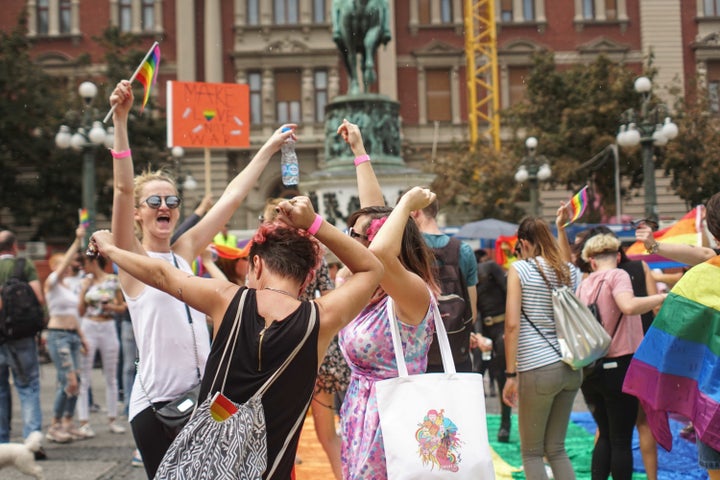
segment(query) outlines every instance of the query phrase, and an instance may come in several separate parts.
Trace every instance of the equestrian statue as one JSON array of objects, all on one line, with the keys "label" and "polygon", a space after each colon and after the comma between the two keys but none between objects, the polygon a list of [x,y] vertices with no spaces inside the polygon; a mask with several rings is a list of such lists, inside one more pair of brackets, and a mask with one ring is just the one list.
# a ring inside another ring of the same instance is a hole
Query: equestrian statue
[{"label": "equestrian statue", "polygon": [[349,94],[360,94],[357,66],[357,54],[361,55],[361,63],[362,75],[365,92],[369,91],[370,86],[376,82],[377,78],[375,70],[375,54],[380,45],[386,45],[391,38],[387,0],[333,0],[333,39],[340,51],[349,75]]}]

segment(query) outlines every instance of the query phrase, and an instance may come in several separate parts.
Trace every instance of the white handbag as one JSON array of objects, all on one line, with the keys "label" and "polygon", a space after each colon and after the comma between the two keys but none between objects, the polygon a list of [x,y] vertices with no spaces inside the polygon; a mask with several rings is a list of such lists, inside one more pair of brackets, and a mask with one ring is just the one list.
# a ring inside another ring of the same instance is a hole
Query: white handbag
[{"label": "white handbag", "polygon": [[446,332],[436,305],[434,305],[434,321],[445,373],[435,373],[408,375],[392,300],[388,301],[388,314],[399,377],[378,381],[375,386],[389,480],[457,479],[472,480],[495,478],[487,431],[483,378],[479,373],[456,373]]}]

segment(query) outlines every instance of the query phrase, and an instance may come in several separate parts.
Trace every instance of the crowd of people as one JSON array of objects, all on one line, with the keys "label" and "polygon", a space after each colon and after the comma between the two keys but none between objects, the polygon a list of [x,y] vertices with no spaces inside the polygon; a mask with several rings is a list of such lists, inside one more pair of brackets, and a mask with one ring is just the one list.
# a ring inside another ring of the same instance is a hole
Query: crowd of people
[{"label": "crowd of people", "polygon": [[[80,225],[68,250],[49,258],[50,274],[42,285],[31,262],[25,266],[25,277],[48,312],[46,343],[57,373],[53,414],[45,438],[62,444],[96,436],[89,422],[91,371],[98,351],[102,362],[108,432],[125,433],[118,392],[125,393],[126,414],[137,448],[133,458],[151,478],[168,467],[166,454],[180,431],[165,424],[158,411],[192,389],[199,389],[198,403],[219,393],[239,405],[262,393],[267,439],[267,467],[262,478],[292,478],[302,421],[311,406],[318,437],[336,479],[387,479],[384,447],[374,387],[377,381],[398,376],[388,321],[397,322],[410,375],[443,370],[433,359],[434,316],[442,290],[437,275],[436,252],[451,243],[436,222],[438,206],[434,193],[423,187],[410,188],[393,206],[387,206],[359,127],[345,120],[337,129],[355,158],[360,208],[347,218],[347,234],[317,215],[309,198],[300,195],[269,200],[252,239],[240,240],[227,230],[231,218],[286,140],[295,136],[296,124],[286,124],[276,130],[215,202],[207,195],[193,214],[179,226],[180,195],[174,179],[160,170],[135,174],[127,126],[134,99],[129,82],[122,81],[109,98],[114,109],[113,198],[111,229],[94,232],[86,256],[83,243],[87,233]],[[624,378],[634,354],[668,293],[657,291],[656,277],[645,262],[628,260],[617,237],[605,226],[580,233],[571,245],[564,229],[569,212],[563,203],[556,212],[557,239],[544,219],[527,216],[518,226],[514,261],[505,268],[490,260],[487,252],[460,244],[457,263],[469,312],[467,342],[454,352],[457,370],[488,373],[490,391],[499,390],[501,418],[497,441],[511,442],[511,408],[517,408],[519,441],[525,475],[530,479],[575,479],[575,472],[564,446],[575,397],[580,391],[598,426],[591,467],[593,480],[632,478],[631,438],[637,425],[647,478],[657,480],[657,446],[638,398],[623,392]],[[612,339],[608,353],[590,369],[577,370],[564,363],[553,311],[553,288],[569,286],[585,304],[597,303],[603,326]],[[39,402],[38,352],[35,337],[0,344],[0,412],[0,443],[9,441],[9,372],[20,399],[24,437],[43,428]],[[714,249],[657,243],[650,226],[640,225],[635,235],[651,251],[693,266],[716,256]],[[14,233],[3,230],[0,234],[0,285],[10,276],[18,251]],[[700,462],[714,480],[720,478],[719,453],[704,442]],[[720,211],[708,208],[707,217],[720,217]],[[481,350],[492,358],[479,362]]]}]

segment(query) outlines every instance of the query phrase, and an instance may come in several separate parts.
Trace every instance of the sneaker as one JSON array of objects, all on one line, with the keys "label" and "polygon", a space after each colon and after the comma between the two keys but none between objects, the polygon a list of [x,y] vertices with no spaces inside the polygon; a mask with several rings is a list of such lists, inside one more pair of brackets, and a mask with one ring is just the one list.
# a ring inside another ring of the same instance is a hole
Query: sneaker
[{"label": "sneaker", "polygon": [[101,411],[101,407],[97,404],[92,404],[91,406],[90,404],[89,411],[92,413],[98,413]]},{"label": "sneaker", "polygon": [[68,443],[73,440],[72,436],[66,432],[64,430],[60,425],[51,425],[48,430],[46,437],[47,440],[57,443]]},{"label": "sneaker", "polygon": [[91,438],[95,437],[95,433],[92,429],[89,424],[82,424],[78,429],[78,430],[84,437],[85,438]]},{"label": "sneaker", "polygon": [[35,460],[38,461],[46,460],[47,459],[47,455],[43,447],[40,447],[37,451],[33,452]]},{"label": "sneaker", "polygon": [[134,449],[133,456],[131,462],[132,467],[144,468],[144,464],[142,458],[138,449]]},{"label": "sneaker", "polygon": [[119,426],[115,421],[109,423],[109,429],[111,433],[120,434],[126,433],[126,429],[120,425]]},{"label": "sneaker", "polygon": [[498,430],[497,438],[498,442],[505,443],[509,443],[509,429],[505,427],[500,427],[499,432]]},{"label": "sneaker", "polygon": [[[75,427],[76,426],[72,425],[65,428],[65,432],[71,436],[73,440],[83,440],[87,438],[92,438],[87,436],[85,431]],[[92,430],[89,431],[92,433]]]}]

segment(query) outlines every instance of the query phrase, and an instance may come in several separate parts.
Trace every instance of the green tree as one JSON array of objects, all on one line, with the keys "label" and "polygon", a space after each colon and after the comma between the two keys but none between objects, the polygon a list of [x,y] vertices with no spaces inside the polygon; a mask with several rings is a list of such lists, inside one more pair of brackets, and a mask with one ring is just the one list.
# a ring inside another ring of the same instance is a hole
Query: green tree
[{"label": "green tree", "polygon": [[[534,63],[527,80],[527,99],[503,113],[503,124],[516,133],[524,131],[525,135],[508,145],[518,162],[525,153],[524,137],[535,136],[539,141],[538,152],[546,156],[551,162],[553,182],[575,190],[592,180],[595,198],[602,207],[589,212],[585,219],[592,221],[599,221],[614,213],[614,188],[612,164],[608,162],[605,168],[598,168],[598,164],[581,169],[577,167],[614,142],[622,113],[629,108],[639,105],[640,99],[633,89],[633,83],[637,74],[603,56],[587,64],[577,64],[561,70],[556,66],[552,52],[542,52],[534,55]],[[639,154],[635,152],[624,152],[620,170],[621,174],[631,179],[631,188],[639,186],[642,180],[642,166]]]},{"label": "green tree", "polygon": [[496,151],[486,144],[479,144],[474,152],[469,150],[466,146],[456,145],[448,154],[438,157],[434,162],[430,162],[429,170],[437,175],[431,187],[437,195],[442,210],[449,213],[468,216],[470,220],[486,218],[496,218],[509,221],[516,221],[524,214],[514,201],[518,188],[513,179],[514,171],[508,170],[509,159],[505,153]]},{"label": "green tree", "polygon": [[689,103],[679,102],[674,117],[679,129],[678,137],[667,144],[662,165],[667,173],[673,175],[671,184],[678,196],[685,200],[690,208],[704,203],[714,194],[720,191],[720,117],[709,109],[709,101],[706,89],[698,89],[702,93]]},{"label": "green tree", "polygon": [[0,205],[8,209],[13,218],[6,217],[1,219],[0,223],[9,228],[30,225],[33,219],[38,219],[40,226],[35,238],[53,233],[51,219],[57,219],[68,205],[77,208],[79,195],[76,190],[74,182],[67,183],[60,189],[50,188],[51,184],[61,179],[70,180],[79,169],[79,160],[63,157],[63,167],[59,169],[53,141],[65,103],[64,93],[29,56],[30,44],[27,38],[26,17],[22,15],[12,32],[0,31],[0,133]]}]

